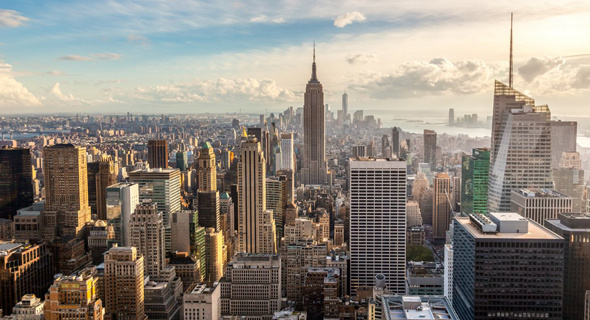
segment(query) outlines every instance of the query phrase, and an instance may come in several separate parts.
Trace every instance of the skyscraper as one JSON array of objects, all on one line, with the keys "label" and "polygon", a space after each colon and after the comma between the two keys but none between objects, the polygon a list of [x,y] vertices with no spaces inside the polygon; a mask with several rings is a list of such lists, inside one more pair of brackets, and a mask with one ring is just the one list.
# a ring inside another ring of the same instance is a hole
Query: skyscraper
[{"label": "skyscraper", "polygon": [[145,202],[138,205],[136,211],[131,215],[130,228],[130,240],[131,246],[137,248],[138,253],[142,255],[144,260],[144,271],[145,275],[154,276],[159,276],[166,265],[166,257],[164,243],[164,228],[162,214],[158,209],[155,203]]},{"label": "skyscraper", "polygon": [[142,201],[146,200],[151,201],[157,204],[158,211],[162,212],[165,229],[165,238],[166,252],[171,252],[171,217],[173,213],[181,210],[181,200],[180,171],[177,169],[146,169],[133,171],[129,173],[129,181],[139,185],[139,200]]},{"label": "skyscraper", "polygon": [[30,149],[20,148],[2,148],[0,151],[0,217],[5,219],[10,218],[16,215],[17,210],[32,206],[34,198],[32,175],[31,156]]},{"label": "skyscraper", "polygon": [[342,108],[343,120],[342,118],[343,124],[347,124],[349,123],[348,102],[348,95],[346,90],[342,96]]},{"label": "skyscraper", "polygon": [[577,152],[563,152],[559,167],[553,169],[553,175],[555,190],[559,192],[567,195],[572,198],[572,212],[585,212],[586,206],[584,196],[585,172],[581,167],[581,163],[580,154]]},{"label": "skyscraper", "polygon": [[168,144],[167,140],[148,140],[148,162],[151,168],[168,168]]},{"label": "skyscraper", "polygon": [[388,159],[363,158],[365,159],[351,159],[349,165],[350,219],[350,278],[351,294],[355,295],[358,287],[373,286],[375,274],[385,274],[388,287],[391,291],[400,294],[405,293],[406,209],[406,162]]},{"label": "skyscraper", "polygon": [[388,136],[387,135],[383,135],[382,138],[382,143],[381,152],[383,157],[387,158],[391,157],[391,149]]},{"label": "skyscraper", "polygon": [[144,257],[139,253],[135,247],[113,247],[106,254],[104,260],[104,265],[105,316],[109,319],[145,320],[147,318],[144,309]]},{"label": "skyscraper", "polygon": [[465,216],[471,213],[479,213],[483,214],[487,213],[487,207],[489,175],[490,149],[486,148],[477,148],[472,150],[472,155],[465,155],[462,157],[461,188],[461,211]]},{"label": "skyscraper", "polygon": [[294,156],[293,133],[281,133],[281,138],[280,145],[282,161],[280,166],[278,166],[278,170],[295,170]]},{"label": "skyscraper", "polygon": [[590,248],[590,216],[586,214],[574,213],[559,213],[557,219],[553,219],[545,220],[545,227],[559,235],[565,240],[564,253],[564,282],[563,311],[563,319],[567,320],[584,319],[585,292],[590,289],[590,255],[588,255]]},{"label": "skyscraper", "polygon": [[130,246],[130,223],[131,215],[136,209],[139,202],[139,189],[137,183],[132,183],[122,182],[110,186],[106,188],[107,210],[107,220],[110,225],[113,225],[115,233],[115,242],[120,246]]},{"label": "skyscraper", "polygon": [[562,299],[564,284],[564,271],[563,238],[534,222],[514,213],[490,213],[488,216],[473,214],[468,217],[456,217],[454,221],[453,242],[453,305],[461,319],[552,319],[557,320],[562,318]]},{"label": "skyscraper", "polygon": [[268,245],[270,240],[274,243],[275,239],[266,239],[263,230],[270,221],[262,220],[266,215],[266,167],[264,154],[258,141],[253,137],[249,137],[247,141],[242,143],[241,150],[241,154],[238,165],[238,193],[239,199],[238,204],[239,208],[238,219],[238,251],[242,251],[250,253],[274,253],[276,249]]},{"label": "skyscraper", "polygon": [[117,179],[113,161],[110,156],[103,156],[98,162],[99,171],[96,175],[95,179],[96,187],[95,185],[96,195],[96,208],[97,218],[100,220],[107,220],[106,202],[106,191],[107,187],[112,185],[116,183]]},{"label": "skyscraper", "polygon": [[400,152],[400,133],[401,129],[395,126],[392,130],[392,137],[391,150],[393,155],[399,158],[401,157]]},{"label": "skyscraper", "polygon": [[451,108],[449,110],[448,120],[448,124],[449,126],[453,126],[454,124],[454,110],[455,109]]},{"label": "skyscraper", "polygon": [[59,236],[74,236],[81,237],[86,223],[91,220],[91,210],[88,204],[88,191],[87,168],[86,148],[75,146],[71,144],[57,144],[43,149],[43,167],[46,196],[45,209],[42,213],[44,224],[43,236],[47,241],[52,241]]},{"label": "skyscraper", "polygon": [[277,239],[278,244],[283,235],[284,221],[284,216],[286,204],[286,201],[284,201],[284,190],[286,187],[286,181],[282,181],[274,177],[270,177],[266,179],[266,207],[271,210],[273,210],[273,219],[275,220]]},{"label": "skyscraper", "polygon": [[425,163],[429,163],[432,171],[435,171],[437,166],[436,150],[437,148],[437,133],[434,131],[425,129],[423,137],[424,146],[424,150],[423,154]]},{"label": "skyscraper", "polygon": [[[495,141],[499,143],[494,160],[494,153],[492,156],[494,163],[490,168],[490,174],[488,200],[488,212],[510,212],[510,194],[512,190],[525,188],[532,189],[553,189],[551,162],[551,155],[550,112],[548,106],[538,106],[526,105],[521,108],[512,108],[504,113],[504,117],[500,129],[502,134]],[[498,88],[504,84],[497,84]],[[514,91],[513,89],[505,88],[507,90]]]},{"label": "skyscraper", "polygon": [[553,190],[545,189],[539,190],[517,189],[511,191],[511,212],[515,212],[524,217],[540,224],[544,224],[546,219],[557,219],[559,213],[572,212],[572,198]]},{"label": "skyscraper", "polygon": [[205,237],[206,253],[206,265],[207,275],[206,282],[214,282],[219,281],[223,275],[224,257],[223,258],[224,240],[223,233],[220,231],[216,232],[214,228],[207,228]]},{"label": "skyscraper", "polygon": [[97,288],[98,278],[96,277],[95,270],[89,268],[82,271],[78,274],[58,277],[50,288],[48,292],[45,296],[45,319],[50,320],[70,319],[75,320],[102,320],[104,317],[103,301],[98,297],[98,292]]},{"label": "skyscraper", "polygon": [[573,121],[563,121],[551,121],[551,148],[552,154],[551,169],[559,167],[563,152],[575,152],[577,147],[577,122]]},{"label": "skyscraper", "polygon": [[325,156],[325,131],[324,98],[323,87],[317,78],[315,56],[315,44],[314,47],[314,54],[312,68],[312,75],[306,87],[304,102],[304,135],[303,158],[303,163],[300,170],[302,184],[322,185],[327,183],[327,168]]},{"label": "skyscraper", "polygon": [[214,151],[210,144],[206,142],[200,152],[198,159],[198,173],[199,187],[197,196],[199,213],[199,225],[200,225],[206,228],[213,228],[219,232],[220,231],[220,206],[219,193],[217,190],[216,160]]},{"label": "skyscraper", "polygon": [[448,174],[444,173],[437,173],[433,180],[433,212],[432,216],[433,224],[433,237],[435,241],[443,242],[446,238],[446,231],[448,230],[452,217],[452,209],[450,201],[451,197],[450,191],[451,185],[451,180]]}]

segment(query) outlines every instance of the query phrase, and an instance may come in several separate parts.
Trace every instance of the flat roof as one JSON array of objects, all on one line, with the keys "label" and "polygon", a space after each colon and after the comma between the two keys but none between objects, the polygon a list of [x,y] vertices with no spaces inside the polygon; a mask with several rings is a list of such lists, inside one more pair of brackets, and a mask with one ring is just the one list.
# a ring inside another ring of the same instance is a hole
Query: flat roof
[{"label": "flat roof", "polygon": [[[459,223],[476,238],[485,239],[501,239],[534,240],[561,240],[563,238],[538,224],[529,220],[528,221],[528,233],[504,233],[500,232],[494,233],[482,233],[473,225],[471,223],[469,217],[455,217],[455,220]],[[516,214],[520,219],[521,215]],[[515,214],[513,213],[506,213],[509,214]],[[510,215],[507,215],[508,219]]]}]

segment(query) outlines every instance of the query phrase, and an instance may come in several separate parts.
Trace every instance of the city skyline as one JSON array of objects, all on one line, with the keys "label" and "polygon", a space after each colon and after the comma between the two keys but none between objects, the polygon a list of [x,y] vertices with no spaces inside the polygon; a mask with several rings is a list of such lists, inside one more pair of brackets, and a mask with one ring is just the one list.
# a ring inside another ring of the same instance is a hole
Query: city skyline
[{"label": "city skyline", "polygon": [[[306,63],[313,40],[317,42],[326,91],[326,102],[337,107],[346,86],[350,97],[350,109],[369,109],[401,111],[411,108],[418,110],[433,110],[433,104],[452,104],[457,112],[472,111],[489,115],[488,105],[494,79],[508,81],[508,35],[510,10],[515,12],[514,42],[515,86],[543,103],[559,105],[554,115],[581,115],[590,87],[587,44],[578,40],[588,26],[588,4],[575,2],[555,4],[542,1],[512,4],[508,9],[493,2],[474,4],[453,1],[444,6],[434,3],[427,5],[346,2],[334,9],[327,1],[315,3],[311,11],[306,4],[279,3],[272,9],[259,2],[249,3],[234,2],[230,6],[192,2],[182,5],[152,0],[140,2],[109,1],[100,5],[75,2],[13,3],[0,10],[0,83],[6,88],[0,95],[0,105],[5,113],[72,112],[111,112],[126,109],[132,112],[161,112],[165,110],[179,113],[256,111],[277,111],[301,102],[305,71],[299,67]],[[311,29],[316,30],[313,37],[308,36]]]}]

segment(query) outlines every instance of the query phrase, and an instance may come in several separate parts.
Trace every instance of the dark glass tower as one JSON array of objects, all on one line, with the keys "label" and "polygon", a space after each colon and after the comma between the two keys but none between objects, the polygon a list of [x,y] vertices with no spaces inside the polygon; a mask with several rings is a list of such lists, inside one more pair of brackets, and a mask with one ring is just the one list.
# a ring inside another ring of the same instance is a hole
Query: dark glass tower
[{"label": "dark glass tower", "polygon": [[2,148],[0,151],[0,218],[10,218],[15,215],[17,210],[33,205],[34,197],[32,179],[31,153],[29,149],[17,148],[12,149]]}]

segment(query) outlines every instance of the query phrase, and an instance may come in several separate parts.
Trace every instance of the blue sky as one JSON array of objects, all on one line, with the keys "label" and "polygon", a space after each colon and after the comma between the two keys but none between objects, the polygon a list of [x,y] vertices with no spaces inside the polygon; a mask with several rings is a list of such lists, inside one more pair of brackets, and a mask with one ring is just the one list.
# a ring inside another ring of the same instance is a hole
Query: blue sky
[{"label": "blue sky", "polygon": [[327,101],[337,110],[342,92],[347,85],[352,109],[384,109],[396,114],[427,111],[444,114],[450,106],[461,112],[490,114],[493,79],[506,80],[510,12],[515,12],[515,87],[535,97],[538,103],[548,103],[554,114],[573,115],[587,112],[590,84],[590,38],[586,34],[590,27],[590,4],[586,1],[443,1],[253,1],[108,0],[100,1],[16,1],[0,0],[0,110],[5,113],[26,112],[40,113],[61,111],[82,112],[233,112],[242,109],[254,112],[283,110],[289,106],[299,107],[303,102],[302,93],[310,73],[312,42],[316,41],[319,78],[324,86]]}]

